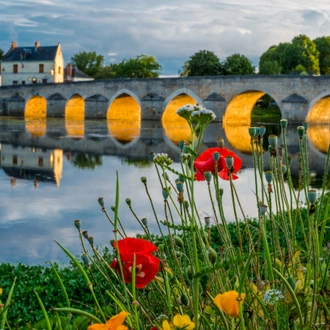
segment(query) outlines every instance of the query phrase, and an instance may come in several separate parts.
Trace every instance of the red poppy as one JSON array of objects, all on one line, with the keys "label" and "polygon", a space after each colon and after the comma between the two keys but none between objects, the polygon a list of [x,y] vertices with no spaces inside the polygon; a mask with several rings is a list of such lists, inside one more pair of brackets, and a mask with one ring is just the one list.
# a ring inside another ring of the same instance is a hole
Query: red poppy
[{"label": "red poppy", "polygon": [[[157,247],[150,242],[146,240],[142,239],[130,238],[125,238],[114,243],[114,247],[118,248],[122,265],[124,279],[126,283],[132,283],[132,268],[134,264],[134,254],[136,259],[135,262],[136,267],[135,272],[136,275],[135,280],[135,284],[137,288],[142,288],[155,278],[156,274],[158,273],[160,260],[153,255],[152,252],[156,251]],[[110,266],[111,268],[115,268],[118,273],[120,273],[120,268],[118,264],[117,260],[113,260]]]},{"label": "red poppy", "polygon": [[195,179],[198,181],[205,181],[204,172],[209,171],[215,174],[215,163],[213,155],[217,151],[220,155],[219,159],[217,163],[219,177],[225,180],[229,180],[228,170],[226,164],[226,157],[230,156],[234,158],[233,166],[232,179],[234,180],[238,178],[236,174],[241,168],[242,164],[242,160],[233,152],[226,148],[222,148],[217,147],[213,148],[210,148],[205,151],[199,156],[195,159],[194,165],[197,172],[195,175]]}]

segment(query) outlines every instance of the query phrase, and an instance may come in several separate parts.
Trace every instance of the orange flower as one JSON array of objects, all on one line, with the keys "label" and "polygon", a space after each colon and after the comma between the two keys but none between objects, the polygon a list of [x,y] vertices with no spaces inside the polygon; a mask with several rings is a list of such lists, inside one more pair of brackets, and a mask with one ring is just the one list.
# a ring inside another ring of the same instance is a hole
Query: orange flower
[{"label": "orange flower", "polygon": [[[228,291],[222,294],[219,294],[214,298],[214,302],[217,306],[219,308],[224,312],[230,316],[232,317],[236,317],[239,313],[239,303],[237,299],[238,297],[238,292],[234,291]],[[245,295],[243,292],[241,295],[241,300],[242,304],[244,301]]]},{"label": "orange flower", "polygon": [[130,314],[125,311],[123,311],[118,314],[110,318],[106,323],[107,324],[94,324],[90,326],[89,326],[87,330],[126,330],[129,328],[124,325],[121,324],[126,320],[126,316]]}]

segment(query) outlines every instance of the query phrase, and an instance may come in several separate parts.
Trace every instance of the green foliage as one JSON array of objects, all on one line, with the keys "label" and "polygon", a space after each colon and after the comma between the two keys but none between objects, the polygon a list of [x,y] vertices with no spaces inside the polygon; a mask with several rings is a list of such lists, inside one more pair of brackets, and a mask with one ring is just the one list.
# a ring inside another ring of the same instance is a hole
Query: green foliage
[{"label": "green foliage", "polygon": [[222,67],[219,59],[213,52],[205,50],[200,50],[200,51],[191,56],[189,60],[185,62],[181,72],[179,72],[181,77],[188,76],[211,76],[220,75],[222,72]]},{"label": "green foliage", "polygon": [[4,55],[4,52],[1,48],[0,51],[0,59],[1,61]]},{"label": "green foliage", "polygon": [[320,37],[313,40],[319,53],[319,60],[320,74],[323,75],[329,75],[330,73],[330,36],[325,37],[324,35],[324,37]]},{"label": "green foliage", "polygon": [[78,168],[84,169],[88,168],[91,169],[95,169],[95,167],[103,165],[102,164],[102,156],[100,155],[82,154],[82,153],[73,156],[71,161],[72,165]]},{"label": "green foliage", "polygon": [[278,46],[274,45],[269,48],[266,52],[261,55],[259,65],[259,73],[262,74],[278,74],[283,73],[283,58],[285,50],[289,44],[290,43],[280,43]]},{"label": "green foliage", "polygon": [[226,75],[241,75],[252,74],[255,72],[255,68],[252,64],[252,63],[248,58],[243,55],[238,54],[234,54],[230,56],[226,58],[226,59],[223,63],[223,73]]},{"label": "green foliage", "polygon": [[79,53],[72,56],[71,60],[72,64],[78,68],[80,70],[90,76],[93,77],[99,72],[103,65],[104,57],[105,56],[99,55],[94,51],[95,52],[87,52],[83,51],[85,52],[79,52]]}]

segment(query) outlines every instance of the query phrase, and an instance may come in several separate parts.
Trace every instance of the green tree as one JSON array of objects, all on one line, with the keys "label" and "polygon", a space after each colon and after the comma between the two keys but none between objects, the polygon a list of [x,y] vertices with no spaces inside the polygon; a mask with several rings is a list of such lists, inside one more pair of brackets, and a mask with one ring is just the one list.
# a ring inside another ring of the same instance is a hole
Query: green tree
[{"label": "green tree", "polygon": [[118,66],[119,65],[115,63],[107,66],[102,67],[97,73],[94,77],[96,79],[111,79],[116,78],[116,74]]},{"label": "green tree", "polygon": [[1,48],[0,51],[0,59],[1,61],[4,55],[4,52]]},{"label": "green tree", "polygon": [[200,50],[200,51],[191,56],[189,60],[185,62],[182,68],[182,71],[178,71],[181,77],[186,76],[209,76],[220,75],[222,72],[222,67],[219,59],[213,52],[205,50]]},{"label": "green tree", "polygon": [[76,167],[82,169],[86,169],[86,168],[95,170],[95,167],[103,165],[102,164],[102,156],[100,155],[93,155],[80,153],[76,155],[75,155],[72,160],[71,162],[75,168]]},{"label": "green tree", "polygon": [[293,38],[292,43],[285,49],[284,56],[284,67],[287,73],[296,72],[295,68],[299,65],[303,66],[308,73],[316,74],[320,72],[319,65],[319,52],[317,51],[316,44],[309,38],[305,35],[300,35]]},{"label": "green tree", "polygon": [[317,51],[319,52],[319,60],[320,74],[323,75],[329,75],[330,73],[330,36],[327,37],[323,36],[325,37],[319,37],[312,41],[316,44]]},{"label": "green tree", "polygon": [[243,55],[238,54],[234,54],[232,55],[227,57],[225,61],[223,63],[223,70],[225,75],[237,75],[252,74],[255,72],[255,68],[252,64],[252,63],[248,58]]},{"label": "green tree", "polygon": [[79,53],[72,56],[71,60],[72,64],[78,68],[80,70],[90,76],[93,77],[101,70],[103,66],[104,58],[102,55],[99,55],[95,52],[79,52]]},{"label": "green tree", "polygon": [[116,67],[112,67],[114,73],[114,77],[119,78],[155,78],[159,77],[159,73],[162,68],[161,66],[153,56],[146,55],[142,54],[134,58],[121,61]]}]

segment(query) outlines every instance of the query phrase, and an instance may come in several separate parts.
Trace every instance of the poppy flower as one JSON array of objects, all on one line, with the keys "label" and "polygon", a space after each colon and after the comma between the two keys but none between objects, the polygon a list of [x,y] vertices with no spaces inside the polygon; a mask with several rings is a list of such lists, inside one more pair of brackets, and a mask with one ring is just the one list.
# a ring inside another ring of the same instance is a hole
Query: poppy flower
[{"label": "poppy flower", "polygon": [[233,157],[233,162],[232,179],[234,180],[239,177],[235,174],[242,168],[242,160],[233,152],[226,148],[213,147],[215,148],[210,148],[205,151],[199,155],[196,159],[194,163],[195,168],[197,172],[195,175],[195,179],[198,181],[203,181],[205,180],[204,176],[204,172],[210,172],[215,173],[215,161],[212,155],[216,152],[218,152],[220,156],[217,162],[218,176],[224,180],[229,180],[228,170],[226,164],[226,157],[230,156]]},{"label": "poppy flower", "polygon": [[[239,303],[237,299],[238,297],[238,292],[236,291],[228,291],[222,294],[218,294],[214,299],[214,302],[217,306],[219,308],[224,312],[230,316],[232,317],[236,317],[239,313]],[[241,298],[241,302],[243,303],[245,298],[245,294],[243,292],[240,297]]]},{"label": "poppy flower", "polygon": [[[135,257],[135,284],[136,288],[142,288],[154,279],[157,273],[158,273],[160,260],[153,255],[152,252],[156,251],[157,247],[147,240],[141,239],[130,238],[126,238],[115,242],[114,247],[118,248],[122,265],[124,279],[126,283],[131,283],[134,264],[134,255]],[[117,260],[113,260],[110,267],[116,269],[117,272],[120,273],[120,268]]]},{"label": "poppy flower", "polygon": [[123,325],[122,325],[126,318],[129,313],[125,312],[127,311],[123,311],[118,314],[112,317],[104,324],[94,324],[88,327],[87,330],[127,330],[128,328],[127,326]]}]

